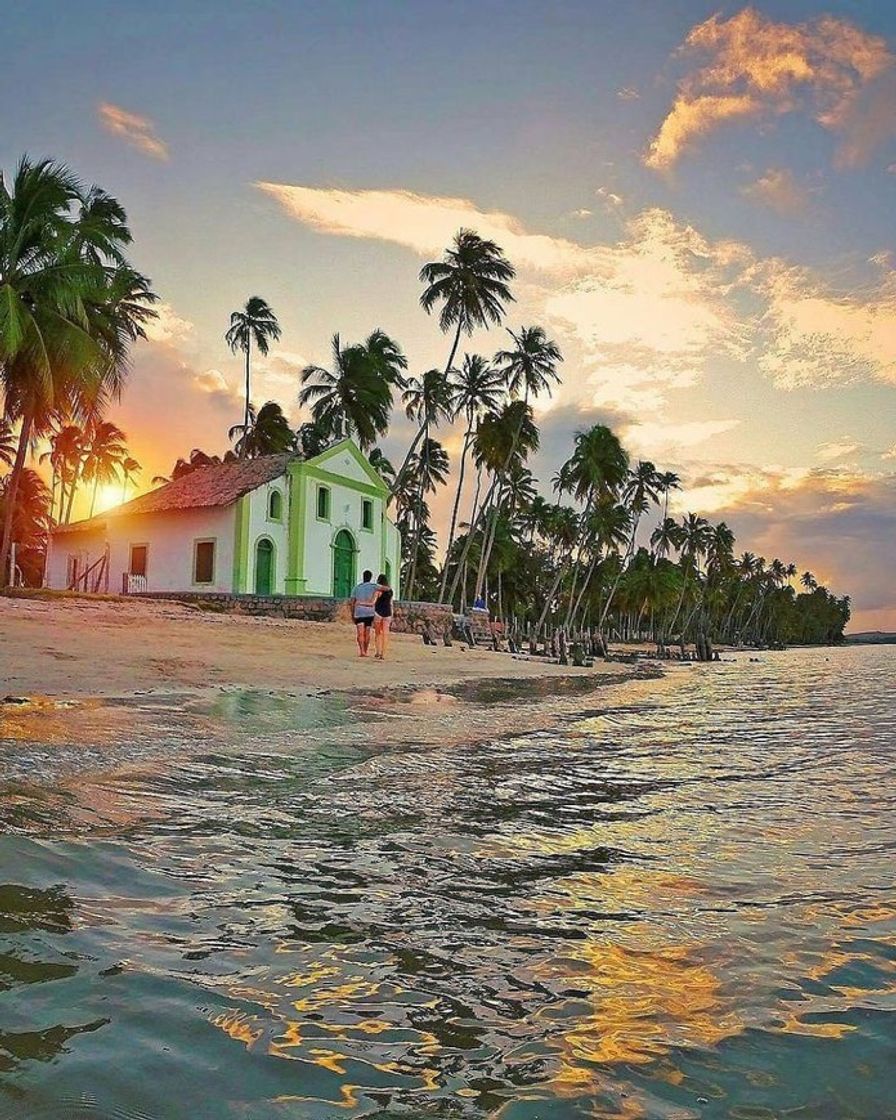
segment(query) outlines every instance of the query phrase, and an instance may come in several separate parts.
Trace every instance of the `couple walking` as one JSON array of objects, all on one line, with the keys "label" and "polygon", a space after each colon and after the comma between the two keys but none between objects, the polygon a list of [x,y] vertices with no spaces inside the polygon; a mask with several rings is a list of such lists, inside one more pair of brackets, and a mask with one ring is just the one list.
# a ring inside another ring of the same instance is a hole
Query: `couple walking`
[{"label": "couple walking", "polygon": [[386,575],[380,574],[376,582],[372,582],[372,571],[364,570],[361,581],[353,590],[350,602],[351,614],[355,624],[360,657],[368,656],[371,626],[374,630],[375,659],[384,660],[391,622],[393,593]]}]

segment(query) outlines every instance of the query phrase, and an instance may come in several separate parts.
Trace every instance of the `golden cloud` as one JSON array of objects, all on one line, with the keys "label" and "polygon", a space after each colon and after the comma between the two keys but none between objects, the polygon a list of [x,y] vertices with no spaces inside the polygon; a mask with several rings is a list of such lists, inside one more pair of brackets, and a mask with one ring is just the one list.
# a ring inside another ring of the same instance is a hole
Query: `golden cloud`
[{"label": "golden cloud", "polygon": [[823,127],[843,135],[840,160],[853,163],[867,157],[871,148],[893,132],[892,110],[896,104],[896,91],[890,78],[894,72],[894,57],[881,37],[868,34],[846,20],[825,16],[799,24],[775,22],[749,7],[726,20],[717,15],[692,28],[681,49],[683,53],[703,56],[707,64],[680,80],[677,95],[646,155],[645,164],[659,171],[670,169],[683,152],[708,133],[734,118],[773,116],[805,107]]},{"label": "golden cloud", "polygon": [[98,106],[98,115],[101,123],[106,130],[123,138],[127,143],[153,158],[165,161],[169,158],[168,146],[156,133],[154,124],[149,118],[136,114],[110,103],[104,102]]}]

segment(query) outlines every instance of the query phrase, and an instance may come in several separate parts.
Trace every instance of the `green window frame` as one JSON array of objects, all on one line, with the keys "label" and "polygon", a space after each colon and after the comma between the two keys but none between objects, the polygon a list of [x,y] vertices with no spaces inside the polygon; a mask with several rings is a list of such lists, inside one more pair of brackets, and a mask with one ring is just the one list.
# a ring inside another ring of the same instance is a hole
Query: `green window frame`
[{"label": "green window frame", "polygon": [[316,504],[316,514],[318,520],[329,522],[331,514],[331,493],[329,487],[322,485],[318,485],[317,489]]},{"label": "green window frame", "polygon": [[373,499],[363,498],[362,503],[361,524],[363,529],[369,531],[373,531],[374,516]]},{"label": "green window frame", "polygon": [[216,548],[216,538],[195,539],[193,550],[193,585],[207,585],[215,582]]},{"label": "green window frame", "polygon": [[277,522],[282,521],[283,496],[280,490],[275,488],[271,490],[268,496],[267,511],[267,520]]}]

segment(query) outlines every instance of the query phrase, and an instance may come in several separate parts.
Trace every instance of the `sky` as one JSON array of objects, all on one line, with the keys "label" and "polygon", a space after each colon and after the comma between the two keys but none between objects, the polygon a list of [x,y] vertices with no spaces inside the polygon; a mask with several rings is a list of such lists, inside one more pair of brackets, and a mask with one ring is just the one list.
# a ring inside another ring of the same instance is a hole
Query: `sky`
[{"label": "sky", "polygon": [[[122,200],[131,220],[134,264],[151,277],[163,303],[150,339],[138,346],[116,419],[126,431],[145,486],[193,447],[223,452],[227,428],[241,419],[241,363],[223,343],[230,312],[255,293],[269,300],[284,330],[279,346],[255,371],[253,400],[277,399],[298,423],[298,372],[306,362],[327,363],[332,333],[354,342],[379,326],[401,342],[413,373],[444,364],[450,343],[419,306],[419,268],[440,255],[461,225],[497,240],[518,270],[506,327],[542,324],[564,350],[563,384],[536,404],[543,445],[532,466],[545,494],[578,429],[609,422],[632,455],[682,475],[673,509],[729,522],[742,550],[794,562],[853,599],[853,629],[896,629],[896,223],[896,6],[869,2],[708,4],[694,0],[407,2],[252,3],[6,2],[0,53],[0,103],[9,107],[0,130],[0,166],[10,170],[22,154],[60,159]],[[498,327],[467,340],[467,350],[488,355],[506,347],[510,337]],[[409,426],[398,421],[384,449],[399,459]],[[456,451],[460,433],[442,429],[440,438]]]}]

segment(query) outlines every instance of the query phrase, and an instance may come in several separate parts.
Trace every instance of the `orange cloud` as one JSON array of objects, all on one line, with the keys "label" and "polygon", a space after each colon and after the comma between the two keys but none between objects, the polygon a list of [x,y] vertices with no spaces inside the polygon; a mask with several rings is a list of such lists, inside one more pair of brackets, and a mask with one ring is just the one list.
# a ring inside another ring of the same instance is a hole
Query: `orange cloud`
[{"label": "orange cloud", "polygon": [[681,51],[705,57],[706,65],[681,79],[676,97],[646,155],[645,164],[659,171],[670,169],[686,149],[730,119],[779,115],[803,107],[811,112],[820,125],[843,136],[840,159],[848,164],[865,159],[875,145],[893,133],[892,112],[896,102],[896,91],[893,87],[894,57],[881,37],[870,35],[845,20],[826,16],[799,24],[775,22],[749,7],[726,20],[716,15],[691,29]]},{"label": "orange cloud", "polygon": [[153,158],[165,161],[169,158],[168,146],[156,133],[154,123],[148,118],[128,111],[114,104],[103,102],[98,106],[98,116],[103,127],[112,134],[122,137],[127,143]]}]

